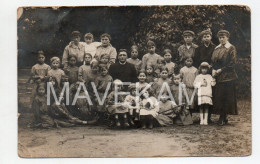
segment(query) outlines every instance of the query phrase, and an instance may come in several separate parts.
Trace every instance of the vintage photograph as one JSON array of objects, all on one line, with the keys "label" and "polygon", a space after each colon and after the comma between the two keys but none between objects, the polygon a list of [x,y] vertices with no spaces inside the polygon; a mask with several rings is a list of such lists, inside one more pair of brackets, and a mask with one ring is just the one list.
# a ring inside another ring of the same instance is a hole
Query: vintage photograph
[{"label": "vintage photograph", "polygon": [[18,120],[18,156],[22,158],[97,157],[187,157],[250,156],[252,151],[251,102],[251,14],[249,6],[233,5],[186,5],[184,6],[131,6],[41,7],[18,7],[17,12],[17,30]]}]

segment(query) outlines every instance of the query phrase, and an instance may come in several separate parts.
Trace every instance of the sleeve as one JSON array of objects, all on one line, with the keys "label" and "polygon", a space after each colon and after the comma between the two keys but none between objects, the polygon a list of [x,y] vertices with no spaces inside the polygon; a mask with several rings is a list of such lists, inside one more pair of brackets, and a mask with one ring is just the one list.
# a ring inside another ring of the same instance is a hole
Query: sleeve
[{"label": "sleeve", "polygon": [[69,66],[68,65],[68,59],[69,53],[68,46],[66,46],[63,53],[62,61],[62,65],[65,67]]},{"label": "sleeve", "polygon": [[79,67],[78,75],[78,79],[80,82],[84,82],[83,77],[83,71],[82,67]]},{"label": "sleeve", "polygon": [[233,68],[236,63],[236,58],[237,54],[236,49],[234,46],[231,46],[229,51],[228,52],[229,54],[228,55],[227,62],[225,66],[220,69],[223,71],[224,71],[230,68]]},{"label": "sleeve", "polygon": [[131,70],[132,74],[132,82],[137,82],[137,72],[134,65],[131,64],[131,68],[132,72]]},{"label": "sleeve", "polygon": [[211,76],[210,75],[211,84],[210,82],[211,86],[215,86],[216,84],[216,80]]},{"label": "sleeve", "polygon": [[113,46],[112,49],[110,53],[110,63],[115,63],[117,55],[117,52],[115,48]]},{"label": "sleeve", "polygon": [[96,48],[102,44],[101,42],[93,42],[93,44]]},{"label": "sleeve", "polygon": [[202,85],[201,84],[199,76],[196,76],[196,77],[193,84],[194,86],[194,88],[198,88]]},{"label": "sleeve", "polygon": [[142,64],[141,69],[145,69],[147,62],[147,58],[146,53],[142,58]]}]

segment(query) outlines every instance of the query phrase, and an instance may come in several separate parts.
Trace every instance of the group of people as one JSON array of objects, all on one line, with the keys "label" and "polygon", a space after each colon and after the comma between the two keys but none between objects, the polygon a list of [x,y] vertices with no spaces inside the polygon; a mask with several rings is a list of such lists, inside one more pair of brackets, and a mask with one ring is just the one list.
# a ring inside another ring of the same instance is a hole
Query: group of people
[{"label": "group of people", "polygon": [[[63,127],[74,126],[78,124],[84,125],[89,124],[101,124],[108,123],[109,126],[122,127],[131,127],[152,128],[155,126],[169,126],[173,124],[184,125],[188,125],[193,124],[192,113],[198,111],[200,114],[200,125],[208,125],[211,121],[211,113],[219,114],[218,126],[228,124],[227,115],[236,115],[237,111],[235,81],[238,78],[234,68],[236,61],[236,48],[229,41],[230,33],[225,30],[220,30],[217,34],[220,43],[217,47],[212,42],[212,32],[209,30],[205,30],[200,33],[202,37],[201,45],[197,45],[192,42],[196,34],[192,31],[188,30],[183,32],[184,44],[178,48],[178,62],[174,62],[171,49],[165,49],[161,55],[156,53],[156,45],[152,40],[147,42],[147,52],[140,61],[139,56],[138,46],[135,45],[131,46],[129,59],[126,49],[120,49],[118,53],[114,47],[110,44],[111,38],[110,34],[105,33],[101,35],[101,42],[94,42],[94,38],[92,34],[88,33],[84,35],[85,42],[81,42],[81,33],[78,31],[73,31],[71,37],[71,42],[65,47],[61,62],[59,57],[52,57],[50,60],[51,66],[45,64],[45,57],[43,51],[38,51],[38,63],[32,67],[31,74],[31,83],[33,84],[32,103],[32,107],[35,119],[34,126],[46,128],[53,127]],[[47,83],[53,85],[55,94],[59,96],[61,103],[57,103],[56,97],[51,94],[50,103],[47,105]],[[69,82],[69,104],[63,103],[66,98],[62,91],[65,82]],[[79,90],[79,95],[84,96],[86,87],[88,92],[88,96],[93,100],[93,104],[89,103],[88,98],[80,98],[76,99],[76,103],[72,103],[74,97]],[[101,98],[105,97],[104,103],[100,103],[95,93],[92,83],[95,84],[96,90]],[[125,95],[116,95],[121,91],[127,91],[131,94]],[[84,83],[85,87],[79,89],[80,83]],[[122,82],[130,82],[131,84],[127,86]],[[136,90],[143,91],[140,96]],[[108,87],[111,82],[113,87]],[[119,102],[115,104],[115,98]],[[105,91],[109,91],[107,95]]]}]

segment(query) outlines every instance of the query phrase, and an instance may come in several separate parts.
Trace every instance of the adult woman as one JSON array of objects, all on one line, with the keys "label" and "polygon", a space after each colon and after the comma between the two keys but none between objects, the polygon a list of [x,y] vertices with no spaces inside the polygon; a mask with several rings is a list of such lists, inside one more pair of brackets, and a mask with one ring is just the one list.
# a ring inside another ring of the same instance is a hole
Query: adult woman
[{"label": "adult woman", "polygon": [[227,121],[227,116],[228,114],[233,115],[238,115],[237,108],[236,92],[235,85],[235,80],[237,79],[237,75],[234,68],[236,61],[236,49],[233,45],[229,43],[229,37],[230,35],[228,31],[224,30],[220,30],[217,35],[219,39],[220,44],[217,46],[213,52],[212,57],[212,63],[213,69],[212,73],[214,78],[215,76],[217,82],[215,88],[213,95],[213,99],[214,109],[213,113],[218,114],[220,115],[219,119],[218,124],[221,125],[227,124],[228,120]]},{"label": "adult woman", "polygon": [[65,47],[62,59],[62,64],[64,67],[65,69],[68,65],[68,57],[71,55],[75,55],[77,58],[77,66],[81,66],[83,63],[84,54],[85,50],[84,44],[80,43],[81,35],[79,31],[73,31],[71,35],[71,42]]},{"label": "adult woman", "polygon": [[109,34],[105,33],[103,34],[102,34],[100,38],[101,38],[101,44],[98,48],[97,46],[96,54],[95,58],[99,61],[102,54],[109,54],[109,61],[110,65],[114,63],[115,63],[115,62],[117,55],[116,49],[110,44],[111,38],[111,36]]}]

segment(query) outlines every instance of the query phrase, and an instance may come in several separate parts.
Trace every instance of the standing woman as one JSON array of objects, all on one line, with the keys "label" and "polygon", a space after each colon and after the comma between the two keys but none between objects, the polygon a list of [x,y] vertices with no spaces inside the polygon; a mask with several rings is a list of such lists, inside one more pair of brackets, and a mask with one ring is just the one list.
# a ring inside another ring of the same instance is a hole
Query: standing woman
[{"label": "standing woman", "polygon": [[215,49],[213,52],[212,57],[212,61],[213,69],[212,74],[216,79],[216,83],[215,90],[213,94],[213,99],[214,109],[213,113],[218,114],[220,115],[219,119],[218,124],[221,125],[227,124],[228,120],[227,121],[227,116],[228,114],[232,115],[236,115],[238,114],[237,109],[237,102],[236,95],[235,80],[237,79],[237,75],[235,71],[236,55],[237,55],[236,50],[236,48],[231,44],[229,42],[230,33],[228,31],[224,30],[220,30],[217,35],[220,43]]},{"label": "standing woman", "polygon": [[66,69],[68,66],[68,57],[72,55],[77,57],[77,66],[81,66],[83,63],[84,54],[85,50],[85,46],[80,41],[81,37],[81,33],[78,31],[73,31],[71,35],[71,42],[65,47],[62,59],[62,64]]}]

